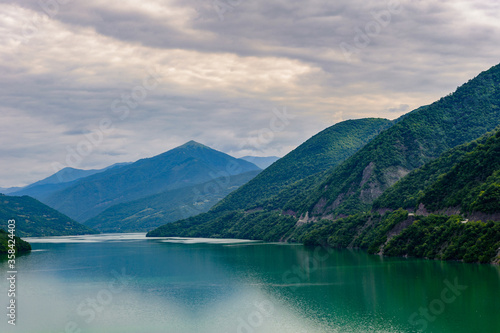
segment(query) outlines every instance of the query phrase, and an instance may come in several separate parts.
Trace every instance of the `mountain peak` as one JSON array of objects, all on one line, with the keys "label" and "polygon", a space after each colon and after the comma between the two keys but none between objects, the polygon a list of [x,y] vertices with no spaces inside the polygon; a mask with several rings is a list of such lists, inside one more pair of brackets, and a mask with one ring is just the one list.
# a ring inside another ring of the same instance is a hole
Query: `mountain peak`
[{"label": "mountain peak", "polygon": [[187,142],[179,147],[179,148],[181,147],[185,148],[189,147],[193,147],[208,148],[208,147],[204,145],[193,140],[191,140]]}]

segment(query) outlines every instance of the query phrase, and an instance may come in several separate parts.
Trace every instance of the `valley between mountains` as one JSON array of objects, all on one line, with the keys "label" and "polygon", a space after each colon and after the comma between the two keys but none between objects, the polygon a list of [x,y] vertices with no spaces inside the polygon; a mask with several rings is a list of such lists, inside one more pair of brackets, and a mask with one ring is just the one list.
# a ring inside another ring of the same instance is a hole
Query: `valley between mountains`
[{"label": "valley between mountains", "polygon": [[315,135],[282,158],[248,156],[239,159],[196,142],[192,141],[160,155],[130,163],[117,164],[101,170],[82,170],[67,168],[41,181],[20,189],[3,189],[0,198],[0,228],[7,229],[7,220],[15,218],[18,222],[18,237],[128,232],[148,232],[147,237],[188,237],[237,238],[275,242],[299,242],[309,246],[323,246],[339,248],[360,248],[376,254],[499,264],[500,260],[500,64],[476,76],[452,93],[429,105],[422,106],[395,120],[375,118],[348,120],[336,124]]}]

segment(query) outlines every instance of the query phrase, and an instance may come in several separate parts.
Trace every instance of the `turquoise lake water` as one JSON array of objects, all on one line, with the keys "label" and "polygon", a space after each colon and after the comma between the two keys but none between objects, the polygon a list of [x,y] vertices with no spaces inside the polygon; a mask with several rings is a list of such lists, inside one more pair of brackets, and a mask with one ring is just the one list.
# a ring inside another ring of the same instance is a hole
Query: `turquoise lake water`
[{"label": "turquoise lake water", "polygon": [[117,234],[39,239],[30,239],[34,252],[17,258],[16,302],[16,327],[7,324],[8,288],[6,258],[0,259],[0,270],[5,277],[0,281],[0,301],[4,304],[0,332],[55,332],[109,333],[113,332],[164,333],[282,333],[363,332],[500,332],[500,268],[495,266],[396,258],[385,258],[368,254],[362,251],[311,249],[298,245],[273,244],[232,240],[176,239],[146,239],[143,234]]}]

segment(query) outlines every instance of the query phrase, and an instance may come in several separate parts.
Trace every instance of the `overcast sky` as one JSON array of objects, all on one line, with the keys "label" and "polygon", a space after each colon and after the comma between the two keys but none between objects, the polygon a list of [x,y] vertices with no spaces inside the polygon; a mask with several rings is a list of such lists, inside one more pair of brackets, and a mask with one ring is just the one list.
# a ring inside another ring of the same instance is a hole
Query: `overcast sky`
[{"label": "overcast sky", "polygon": [[89,169],[156,155],[192,139],[232,155],[282,156],[321,130],[343,120],[367,117],[395,118],[420,106],[431,103],[500,61],[500,2],[491,0],[410,1],[322,0],[38,0],[4,1],[0,2],[0,187],[24,185],[46,177],[65,166]]}]

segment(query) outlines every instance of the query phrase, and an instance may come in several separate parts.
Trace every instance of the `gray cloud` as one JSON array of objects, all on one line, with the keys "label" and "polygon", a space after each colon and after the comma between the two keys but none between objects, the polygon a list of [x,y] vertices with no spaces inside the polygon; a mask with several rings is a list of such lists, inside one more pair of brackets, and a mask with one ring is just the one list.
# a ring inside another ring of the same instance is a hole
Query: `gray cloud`
[{"label": "gray cloud", "polygon": [[[421,105],[427,104],[452,91],[459,85],[498,62],[500,47],[500,5],[494,1],[400,1],[400,10],[384,17],[392,1],[371,1],[234,1],[221,16],[211,0],[131,1],[59,1],[60,5],[43,8],[38,0],[14,1],[9,0],[0,2],[0,41],[3,46],[0,52],[0,139],[0,187],[22,185],[50,175],[54,164],[65,164],[69,150],[84,147],[89,138],[99,138],[100,121],[110,121],[114,129],[102,132],[102,140],[79,162],[78,167],[93,168],[155,155],[192,139],[237,156],[253,154],[266,155],[283,155],[319,131],[344,119],[367,117],[395,118]],[[158,72],[159,84],[133,107],[129,105],[126,117],[118,111],[114,102],[139,91],[152,68]],[[284,108],[295,117],[280,131],[273,132],[271,140],[258,139],[269,130],[274,108]],[[349,45],[353,52],[348,60],[340,45]]]}]

